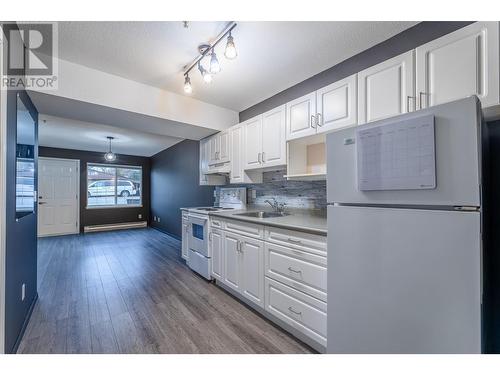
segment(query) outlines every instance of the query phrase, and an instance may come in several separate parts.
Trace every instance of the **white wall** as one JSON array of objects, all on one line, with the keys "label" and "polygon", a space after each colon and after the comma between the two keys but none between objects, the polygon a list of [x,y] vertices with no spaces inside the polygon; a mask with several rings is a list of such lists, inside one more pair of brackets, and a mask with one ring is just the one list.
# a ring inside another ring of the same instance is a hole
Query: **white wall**
[{"label": "white wall", "polygon": [[223,130],[239,122],[239,117],[237,112],[188,97],[150,86],[67,61],[58,59],[58,90],[34,90],[44,93],[132,112],[198,126],[215,130]]}]

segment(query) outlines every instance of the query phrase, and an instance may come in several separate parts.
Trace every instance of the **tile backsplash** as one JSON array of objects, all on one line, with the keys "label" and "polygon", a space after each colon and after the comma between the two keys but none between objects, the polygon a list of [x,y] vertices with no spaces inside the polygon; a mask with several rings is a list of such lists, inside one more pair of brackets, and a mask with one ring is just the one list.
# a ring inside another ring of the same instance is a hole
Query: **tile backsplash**
[{"label": "tile backsplash", "polygon": [[[248,204],[265,205],[265,200],[274,197],[280,202],[285,202],[289,208],[308,209],[326,209],[326,181],[288,181],[283,176],[286,172],[285,170],[263,172],[263,183],[259,184],[243,184],[239,185],[235,184],[228,185],[225,187],[237,187],[239,186],[247,188],[247,198]],[[216,202],[218,202],[220,187],[216,187]],[[256,191],[256,198],[252,198],[252,190]]]}]

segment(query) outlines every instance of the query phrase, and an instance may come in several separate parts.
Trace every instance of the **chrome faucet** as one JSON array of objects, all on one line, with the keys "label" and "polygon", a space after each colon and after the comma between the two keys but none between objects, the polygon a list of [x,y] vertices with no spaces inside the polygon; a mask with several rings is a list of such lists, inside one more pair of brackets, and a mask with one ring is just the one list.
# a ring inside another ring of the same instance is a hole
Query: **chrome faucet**
[{"label": "chrome faucet", "polygon": [[276,212],[280,214],[284,214],[286,203],[283,202],[281,203],[276,200],[276,198],[272,197],[271,200],[265,200],[265,203],[268,203]]}]

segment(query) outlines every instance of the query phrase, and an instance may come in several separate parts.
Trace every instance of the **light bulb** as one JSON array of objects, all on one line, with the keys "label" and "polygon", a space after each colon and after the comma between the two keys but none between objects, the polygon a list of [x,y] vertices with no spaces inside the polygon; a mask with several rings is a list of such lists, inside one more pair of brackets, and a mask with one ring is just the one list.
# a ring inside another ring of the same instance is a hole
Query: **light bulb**
[{"label": "light bulb", "polygon": [[187,75],[186,74],[184,85],[184,92],[188,94],[192,93],[192,88],[189,76]]},{"label": "light bulb", "polygon": [[236,58],[237,57],[237,53],[233,38],[231,35],[230,33],[227,39],[227,43],[226,45],[225,54],[224,52],[226,58],[231,60]]},{"label": "light bulb", "polygon": [[105,160],[108,161],[114,161],[116,159],[116,155],[112,152],[107,152],[105,155]]},{"label": "light bulb", "polygon": [[210,72],[205,71],[203,74],[203,79],[205,83],[211,83],[212,81],[212,74],[208,73]]},{"label": "light bulb", "polygon": [[204,82],[207,83],[211,83],[212,81],[212,76],[201,64],[201,62],[198,62],[198,68],[202,76]]},{"label": "light bulb", "polygon": [[210,64],[210,73],[215,74],[221,71],[220,65],[215,52],[212,49]]}]

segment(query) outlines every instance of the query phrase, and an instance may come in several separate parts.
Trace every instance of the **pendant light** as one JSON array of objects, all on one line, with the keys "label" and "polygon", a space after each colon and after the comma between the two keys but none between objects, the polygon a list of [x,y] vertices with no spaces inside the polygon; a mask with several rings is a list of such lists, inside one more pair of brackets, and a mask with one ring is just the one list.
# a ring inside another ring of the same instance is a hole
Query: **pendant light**
[{"label": "pendant light", "polygon": [[192,93],[192,89],[191,82],[189,76],[190,75],[186,75],[185,77],[184,88],[184,92],[188,94],[190,94]]},{"label": "pendant light", "polygon": [[227,42],[225,52],[225,57],[230,60],[232,60],[236,58],[237,57],[237,53],[233,38],[231,34],[231,32],[230,31],[227,40]]},{"label": "pendant light", "polygon": [[106,161],[111,162],[116,160],[116,154],[112,152],[111,147],[111,142],[114,138],[115,137],[107,136],[107,138],[109,141],[109,151],[105,153],[104,157]]},{"label": "pendant light", "polygon": [[215,52],[212,47],[210,66],[210,73],[215,74],[219,72],[220,72],[221,68]]}]

